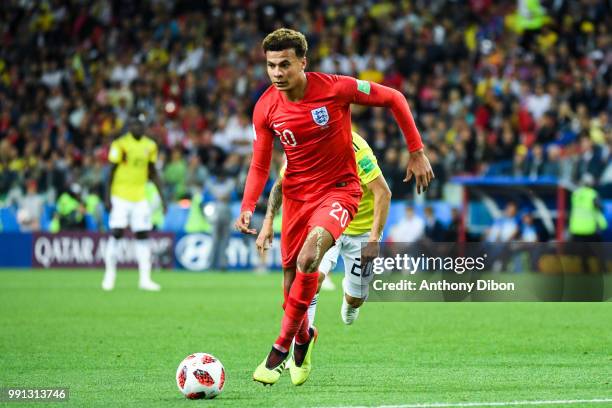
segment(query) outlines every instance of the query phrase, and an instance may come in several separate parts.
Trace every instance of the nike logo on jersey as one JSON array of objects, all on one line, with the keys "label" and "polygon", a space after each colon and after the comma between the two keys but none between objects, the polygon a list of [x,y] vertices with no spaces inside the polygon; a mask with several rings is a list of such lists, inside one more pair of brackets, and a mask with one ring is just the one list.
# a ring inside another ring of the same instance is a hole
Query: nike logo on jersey
[{"label": "nike logo on jersey", "polygon": [[280,123],[272,124],[274,128],[276,128],[280,126],[281,126],[287,122],[282,122]]}]

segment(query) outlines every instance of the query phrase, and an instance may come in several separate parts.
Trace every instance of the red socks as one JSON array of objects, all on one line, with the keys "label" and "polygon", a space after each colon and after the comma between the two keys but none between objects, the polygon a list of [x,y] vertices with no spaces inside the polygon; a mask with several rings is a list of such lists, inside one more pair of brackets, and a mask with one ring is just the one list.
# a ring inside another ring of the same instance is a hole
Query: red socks
[{"label": "red socks", "polygon": [[307,314],[306,314],[302,320],[301,324],[295,336],[295,340],[296,344],[304,344],[308,342],[310,338],[309,327],[309,320]]},{"label": "red socks", "polygon": [[[275,345],[285,350],[289,350],[292,340],[299,332],[299,337],[295,340],[299,343],[303,343],[307,342],[309,337],[308,328],[309,325],[306,313],[311,302],[317,291],[319,272],[309,273],[304,273],[297,270],[295,279],[292,285],[286,302],[284,315],[282,321],[280,334],[275,343]],[[300,330],[301,326],[303,330]]]}]

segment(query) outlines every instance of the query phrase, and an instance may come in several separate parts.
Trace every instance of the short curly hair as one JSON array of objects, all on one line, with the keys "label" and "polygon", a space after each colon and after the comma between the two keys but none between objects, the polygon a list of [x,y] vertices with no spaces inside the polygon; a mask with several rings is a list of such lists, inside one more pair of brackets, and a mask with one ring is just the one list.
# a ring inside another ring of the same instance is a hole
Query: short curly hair
[{"label": "short curly hair", "polygon": [[263,41],[262,45],[264,53],[268,51],[281,51],[287,49],[294,49],[297,57],[301,58],[306,55],[308,48],[307,40],[303,34],[294,30],[286,28],[280,28],[267,35]]}]

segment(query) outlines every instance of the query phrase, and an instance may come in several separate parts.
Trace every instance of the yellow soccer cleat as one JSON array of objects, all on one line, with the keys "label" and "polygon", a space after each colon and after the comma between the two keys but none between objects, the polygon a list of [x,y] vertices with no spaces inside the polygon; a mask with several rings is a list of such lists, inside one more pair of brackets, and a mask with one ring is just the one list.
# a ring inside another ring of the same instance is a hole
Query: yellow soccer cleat
[{"label": "yellow soccer cleat", "polygon": [[[297,386],[302,385],[308,378],[312,368],[312,353],[313,349],[318,337],[318,331],[314,326],[310,329],[311,336],[305,356],[301,365],[297,367],[293,353],[291,360],[288,365],[289,370],[292,383]],[[294,346],[294,354],[295,352],[295,344]]]},{"label": "yellow soccer cleat", "polygon": [[267,358],[258,366],[253,374],[253,380],[261,383],[265,386],[266,385],[272,385],[276,383],[279,379],[281,374],[285,368],[285,360],[280,365],[273,369],[267,369],[266,364]]}]

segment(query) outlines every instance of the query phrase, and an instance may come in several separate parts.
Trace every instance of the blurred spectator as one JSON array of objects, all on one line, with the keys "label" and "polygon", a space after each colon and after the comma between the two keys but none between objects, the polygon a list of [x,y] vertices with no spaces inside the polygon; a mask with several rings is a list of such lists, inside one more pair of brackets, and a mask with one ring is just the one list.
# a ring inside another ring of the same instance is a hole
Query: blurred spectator
[{"label": "blurred spectator", "polygon": [[243,112],[230,116],[225,129],[225,136],[230,144],[228,150],[241,156],[245,156],[251,153],[252,148],[253,132],[250,118]]},{"label": "blurred spectator", "polygon": [[44,199],[38,193],[37,184],[35,180],[28,180],[26,184],[26,194],[19,200],[17,216],[21,231],[38,231],[40,228],[40,221],[44,207]]},{"label": "blurred spectator", "polygon": [[229,177],[226,171],[222,170],[217,176],[212,178],[207,187],[208,190],[215,200],[214,211],[214,215],[212,221],[212,231],[213,247],[211,251],[210,267],[223,270],[227,269],[227,258],[226,251],[231,232],[232,224],[232,216],[231,212],[230,201],[236,189],[236,181]]},{"label": "blurred spectator", "polygon": [[126,52],[120,57],[120,61],[115,64],[111,72],[110,79],[115,82],[121,84],[121,86],[129,86],[139,75],[137,66],[132,62],[130,53]]},{"label": "blurred spectator", "polygon": [[425,230],[425,223],[422,217],[415,214],[413,206],[406,206],[405,217],[392,227],[389,234],[389,237],[392,242],[396,242],[411,243],[419,241],[424,236]]},{"label": "blurred spectator", "polygon": [[502,243],[509,242],[517,238],[519,233],[519,227],[516,219],[517,211],[517,205],[513,202],[509,202],[506,207],[502,216],[496,219],[491,227],[488,231],[485,238],[486,242],[495,243]]},{"label": "blurred spectator", "polygon": [[540,174],[541,176],[559,178],[561,174],[560,163],[560,148],[556,145],[549,145],[547,152],[547,159],[542,165]]},{"label": "blurred spectator", "polygon": [[183,156],[183,152],[180,146],[175,146],[172,150],[170,162],[165,167],[163,172],[164,186],[166,196],[174,200],[178,200],[182,198],[186,191],[187,164]]},{"label": "blurred spectator", "polygon": [[187,188],[188,192],[194,197],[200,195],[203,190],[205,186],[206,181],[208,178],[208,172],[205,166],[202,165],[200,157],[196,154],[191,154],[187,166],[185,181]]},{"label": "blurred spectator", "polygon": [[549,111],[552,102],[550,94],[544,92],[544,84],[539,82],[535,85],[535,93],[528,95],[526,99],[526,106],[528,110],[536,121],[543,117],[545,113]]},{"label": "blurred spectator", "polygon": [[[572,237],[572,241],[577,242],[573,246],[580,256],[582,271],[586,273],[604,273],[607,271],[605,254],[601,247],[592,244],[603,241],[603,233],[608,227],[607,221],[602,213],[602,207],[596,190],[592,187],[594,184],[594,178],[591,174],[585,173],[582,178],[580,185],[572,194],[571,199],[571,208],[569,224],[569,231]],[[589,265],[589,258],[596,257],[598,264],[594,272]]]},{"label": "blurred spectator", "polygon": [[602,147],[594,144],[590,137],[586,135],[582,135],[579,140],[579,148],[580,154],[575,170],[575,178],[581,177],[582,175],[589,174],[594,178],[593,184],[597,181],[604,169],[603,152]]},{"label": "blurred spectator", "polygon": [[451,220],[447,228],[445,237],[444,242],[457,242],[460,240],[459,233],[461,222],[461,214],[459,209],[454,206],[451,210]]},{"label": "blurred spectator", "polygon": [[534,224],[533,216],[529,213],[527,213],[522,216],[521,226],[519,240],[522,242],[539,242],[538,234],[537,230]]},{"label": "blurred spectator", "polygon": [[544,167],[546,163],[543,146],[539,144],[535,144],[532,148],[531,155],[526,164],[525,175],[532,179],[536,179],[544,174]]},{"label": "blurred spectator", "polygon": [[433,209],[434,208],[427,206],[424,211],[425,217],[425,236],[429,239],[434,242],[441,242],[445,241],[446,236],[446,232],[441,222],[436,218]]},{"label": "blurred spectator", "polygon": [[96,194],[101,197],[104,197],[103,191],[105,179],[105,173],[103,161],[90,155],[86,155],[83,159],[82,166],[83,171],[78,182],[85,190],[92,194]]},{"label": "blurred spectator", "polygon": [[63,192],[58,199],[56,207],[57,224],[54,229],[65,231],[84,230],[86,226],[84,216],[86,212],[85,206],[81,198],[81,188],[79,184],[73,183],[67,191]]},{"label": "blurred spectator", "polygon": [[489,228],[484,237],[486,244],[487,252],[490,258],[494,260],[492,270],[498,272],[506,270],[506,266],[513,256],[513,249],[507,244],[521,237],[517,218],[517,204],[513,202],[508,202],[502,216],[494,220],[493,225]]},{"label": "blurred spectator", "polygon": [[569,227],[569,231],[572,235],[573,240],[579,242],[598,242],[602,240],[602,233],[607,227],[607,222],[602,213],[602,207],[596,190],[592,187],[594,184],[594,178],[591,174],[585,173],[582,178],[580,185],[572,194],[571,199],[571,207]]}]

